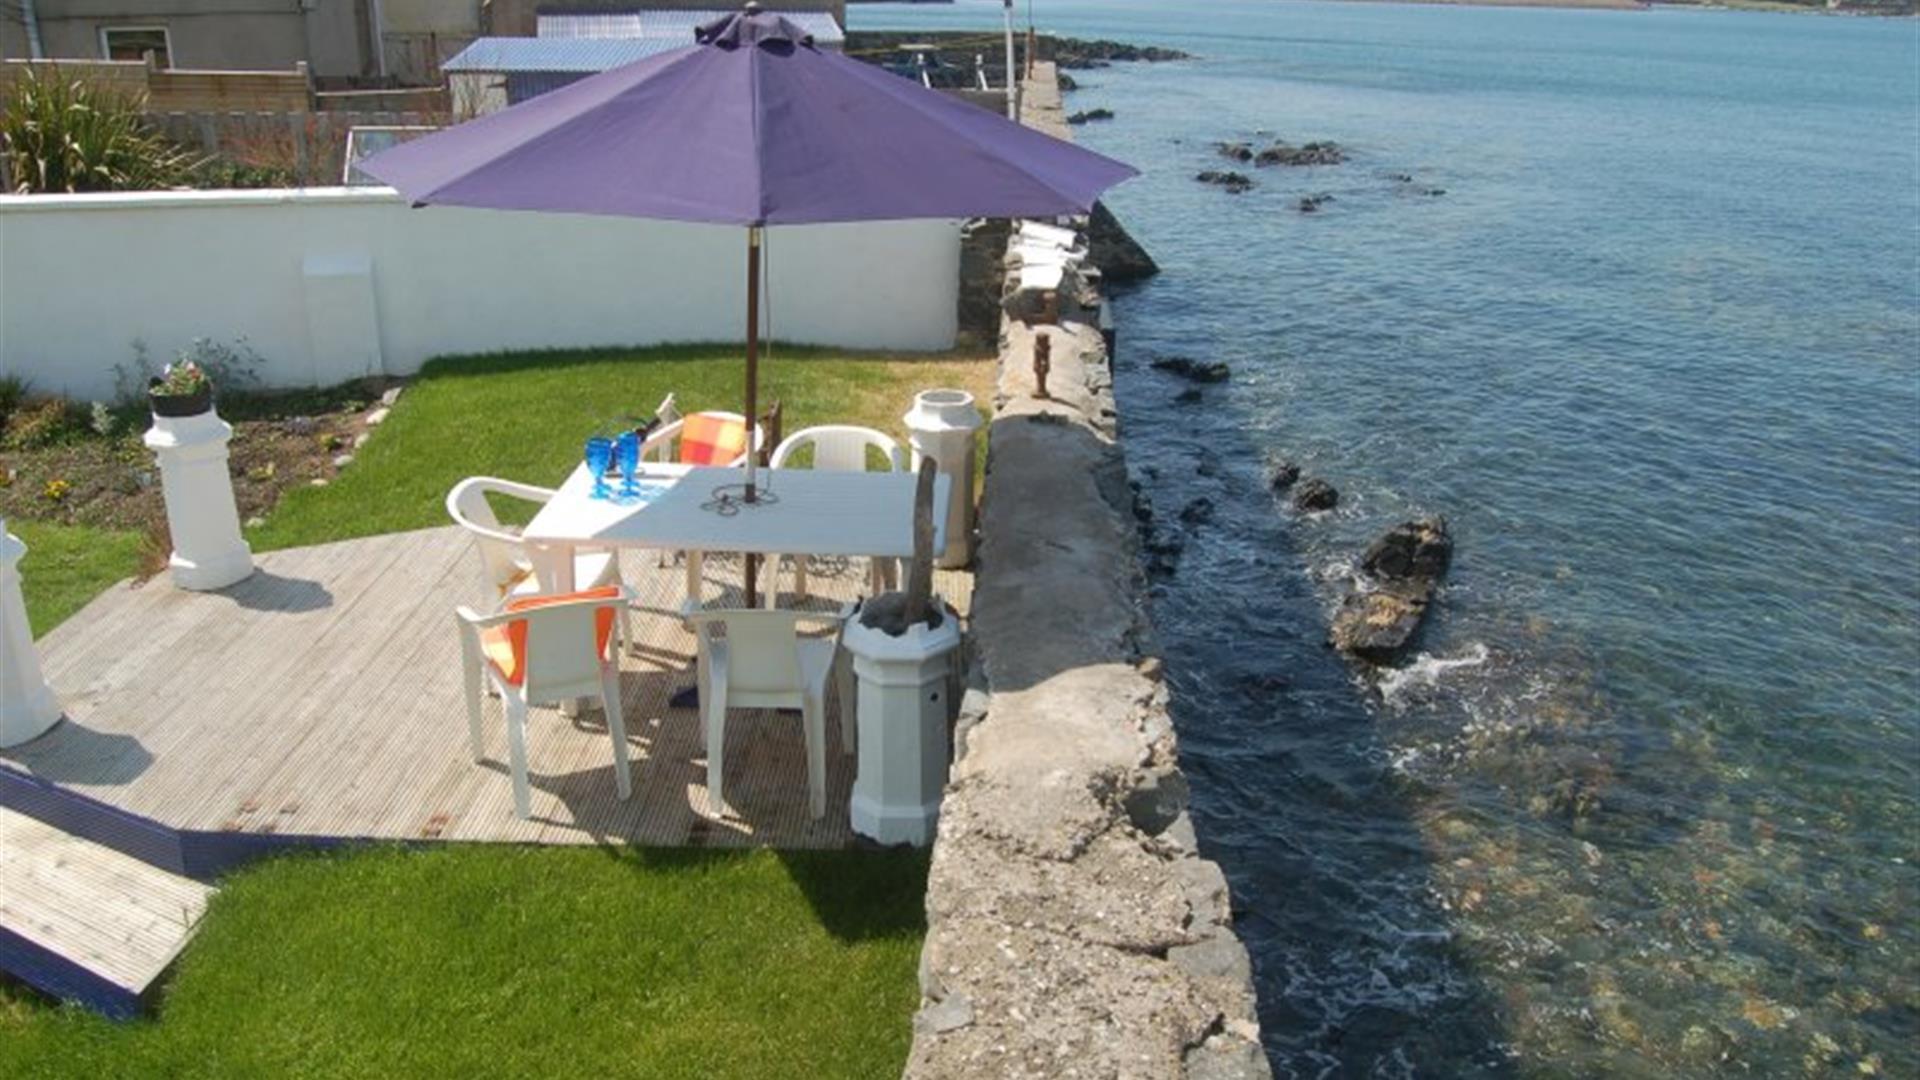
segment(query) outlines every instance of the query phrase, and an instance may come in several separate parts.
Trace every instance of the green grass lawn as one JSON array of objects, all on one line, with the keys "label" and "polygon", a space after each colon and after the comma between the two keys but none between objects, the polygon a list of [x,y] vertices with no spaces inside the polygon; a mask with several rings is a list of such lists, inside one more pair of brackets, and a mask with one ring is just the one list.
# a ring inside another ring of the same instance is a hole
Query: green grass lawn
[{"label": "green grass lawn", "polygon": [[919,853],[735,853],[594,848],[542,849],[500,845],[279,858],[236,874],[226,884],[166,990],[157,1019],[118,1023],[0,989],[0,1075],[17,1078],[206,1076],[451,1077],[489,1076],[818,1077],[898,1076],[910,1038],[926,861]]},{"label": "green grass lawn", "polygon": [[[909,1045],[926,865],[922,855],[866,852],[779,854],[459,846],[278,859],[231,875],[150,1018],[119,1025],[0,983],[0,1076],[379,1075],[897,1076]],[[670,390],[684,411],[740,408],[742,364],[726,346],[688,346],[451,358],[429,363],[349,467],[327,487],[292,489],[249,537],[256,551],[445,524],[444,494],[460,478],[483,473],[552,486],[566,476],[586,436],[628,415],[646,416]],[[782,400],[787,431],[825,422],[866,424],[896,434],[917,389],[958,386],[989,402],[992,362],[968,358],[886,358],[784,348],[763,369],[761,401]],[[21,573],[36,636],[139,566],[139,534],[9,520],[30,549]]]}]

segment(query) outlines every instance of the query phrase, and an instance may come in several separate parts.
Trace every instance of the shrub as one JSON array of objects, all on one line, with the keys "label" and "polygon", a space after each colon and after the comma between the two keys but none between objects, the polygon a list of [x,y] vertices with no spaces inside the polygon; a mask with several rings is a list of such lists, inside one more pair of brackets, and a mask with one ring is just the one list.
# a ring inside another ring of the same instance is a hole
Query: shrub
[{"label": "shrub", "polygon": [[[115,406],[126,411],[145,411],[150,380],[190,369],[203,374],[217,392],[242,393],[258,388],[261,381],[258,370],[264,360],[242,336],[230,344],[203,337],[195,339],[161,370],[156,372],[146,342],[136,339],[132,344],[132,362],[114,365]],[[190,386],[180,392],[190,392]]]},{"label": "shrub", "polygon": [[10,418],[28,399],[31,390],[29,381],[17,375],[8,374],[0,377],[0,434],[4,434]]},{"label": "shrub", "polygon": [[63,78],[56,67],[40,70],[29,67],[14,81],[0,116],[0,151],[4,156],[17,194],[157,189],[185,184],[198,163],[194,157],[151,130],[144,120],[144,99],[82,78]]},{"label": "shrub", "polygon": [[50,397],[27,402],[16,410],[7,423],[4,444],[11,449],[32,449],[60,442],[88,430],[91,418],[86,409],[74,402],[62,398]]}]

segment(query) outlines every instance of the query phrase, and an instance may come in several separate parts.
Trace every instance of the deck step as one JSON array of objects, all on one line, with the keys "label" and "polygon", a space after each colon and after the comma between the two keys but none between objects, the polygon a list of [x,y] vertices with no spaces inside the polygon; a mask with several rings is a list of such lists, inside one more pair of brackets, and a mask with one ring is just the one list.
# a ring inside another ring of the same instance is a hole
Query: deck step
[{"label": "deck step", "polygon": [[215,888],[168,872],[25,815],[0,807],[0,968],[54,997],[77,1001],[114,1016],[138,1013],[142,997],[189,941]]}]

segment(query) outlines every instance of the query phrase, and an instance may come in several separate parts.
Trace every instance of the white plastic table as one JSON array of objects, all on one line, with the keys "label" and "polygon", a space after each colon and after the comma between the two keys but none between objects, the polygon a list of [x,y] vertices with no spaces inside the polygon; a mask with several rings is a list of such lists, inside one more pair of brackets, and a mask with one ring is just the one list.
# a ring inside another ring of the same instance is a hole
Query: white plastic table
[{"label": "white plastic table", "polygon": [[[648,548],[688,553],[689,598],[699,596],[700,555],[707,552],[905,558],[914,555],[912,516],[917,477],[911,473],[838,472],[803,469],[760,469],[757,473],[762,500],[751,505],[739,505],[745,470],[737,467],[694,467],[656,463],[644,465],[639,498],[629,502],[592,499],[589,469],[580,464],[521,534],[543,577],[558,592],[572,591],[573,551],[578,546]],[[943,552],[951,479],[938,474],[934,489],[934,554]],[[735,505],[723,509],[715,496],[724,491]],[[609,478],[608,484],[618,493],[620,481]]]}]

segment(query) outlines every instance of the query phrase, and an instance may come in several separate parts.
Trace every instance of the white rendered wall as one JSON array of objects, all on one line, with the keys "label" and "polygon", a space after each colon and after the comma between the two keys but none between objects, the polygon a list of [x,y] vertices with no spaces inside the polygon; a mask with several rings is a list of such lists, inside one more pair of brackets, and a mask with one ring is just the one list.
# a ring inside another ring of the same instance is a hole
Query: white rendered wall
[{"label": "white rendered wall", "polygon": [[[95,400],[111,395],[113,365],[130,361],[135,338],[160,363],[197,336],[227,341],[244,336],[266,361],[261,374],[270,386],[327,385],[370,374],[405,375],[433,356],[542,348],[744,339],[745,229],[600,217],[437,208],[411,209],[388,188],[0,197],[0,373],[23,375],[39,390]],[[951,348],[956,330],[959,223],[920,221],[768,229],[772,332],[779,340],[853,348],[919,351]]]}]

